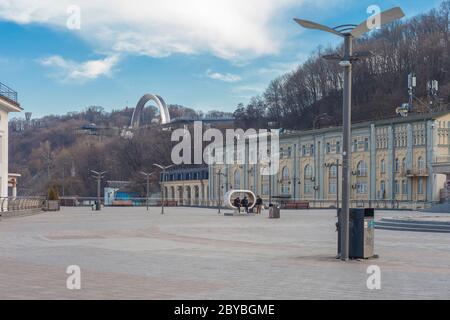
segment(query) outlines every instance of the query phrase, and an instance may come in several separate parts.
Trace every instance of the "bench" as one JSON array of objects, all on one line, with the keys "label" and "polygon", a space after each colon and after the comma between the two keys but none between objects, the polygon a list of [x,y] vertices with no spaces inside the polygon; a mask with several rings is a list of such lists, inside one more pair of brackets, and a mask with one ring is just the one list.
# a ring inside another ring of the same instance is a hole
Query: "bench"
[{"label": "bench", "polygon": [[[174,207],[178,206],[178,202],[173,200],[165,200],[164,202],[164,206],[167,207]],[[162,201],[158,201],[157,204],[157,206],[162,206]]]},{"label": "bench", "polygon": [[286,202],[284,205],[284,209],[290,209],[299,210],[304,209],[302,210],[309,209],[310,209],[310,206],[308,201],[293,201],[289,202]]}]

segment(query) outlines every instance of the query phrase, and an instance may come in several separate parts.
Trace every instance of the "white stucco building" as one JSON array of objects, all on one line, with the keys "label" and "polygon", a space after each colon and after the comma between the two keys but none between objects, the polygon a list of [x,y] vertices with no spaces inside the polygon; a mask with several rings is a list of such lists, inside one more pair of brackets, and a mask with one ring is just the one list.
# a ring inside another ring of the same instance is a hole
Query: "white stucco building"
[{"label": "white stucco building", "polygon": [[17,97],[17,92],[16,92],[4,84],[0,83],[0,197],[8,197],[8,117],[10,112],[20,112],[23,111],[18,102]]}]

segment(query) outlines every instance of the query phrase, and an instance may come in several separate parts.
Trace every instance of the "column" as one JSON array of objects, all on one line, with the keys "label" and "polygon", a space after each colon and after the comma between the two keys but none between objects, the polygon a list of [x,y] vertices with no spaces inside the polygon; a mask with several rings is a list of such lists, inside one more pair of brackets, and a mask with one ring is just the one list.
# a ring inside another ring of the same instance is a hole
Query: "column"
[{"label": "column", "polygon": [[395,157],[394,142],[394,130],[392,126],[391,125],[388,129],[388,150],[387,169],[388,177],[386,183],[386,194],[388,199],[394,199],[394,161]]},{"label": "column", "polygon": [[292,183],[291,181],[292,187],[292,194],[293,200],[297,200],[298,185],[298,181],[299,181],[298,177],[298,173],[297,154],[297,150],[298,146],[295,142],[292,146],[292,153],[291,157],[292,165]]},{"label": "column", "polygon": [[[413,168],[413,129],[411,124],[407,124],[407,153],[406,162],[407,170],[412,170]],[[412,178],[407,178],[408,197],[408,201],[412,201],[413,196],[412,195],[412,191],[413,187],[412,182]]]},{"label": "column", "polygon": [[324,141],[323,137],[321,137],[318,142],[317,147],[317,165],[318,179],[318,183],[315,184],[319,186],[318,195],[319,199],[323,199],[325,198],[324,194],[325,188],[324,162],[325,148],[325,144],[322,142]]},{"label": "column", "polygon": [[376,193],[376,172],[377,174],[376,167],[377,162],[376,149],[376,128],[374,124],[371,124],[370,133],[370,185],[369,200],[373,200],[377,198]]},{"label": "column", "polygon": [[427,187],[426,197],[426,201],[433,201],[433,190],[435,182],[432,163],[434,160],[434,143],[435,139],[434,134],[435,134],[434,125],[435,127],[434,121],[427,121],[426,128],[426,165],[428,169],[429,175],[426,185]]}]

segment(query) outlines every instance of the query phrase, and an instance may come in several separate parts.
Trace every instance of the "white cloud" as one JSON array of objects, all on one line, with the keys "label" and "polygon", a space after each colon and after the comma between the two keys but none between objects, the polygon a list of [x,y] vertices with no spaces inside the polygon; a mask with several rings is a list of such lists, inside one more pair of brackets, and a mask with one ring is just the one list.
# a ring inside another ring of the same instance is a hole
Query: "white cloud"
[{"label": "white cloud", "polygon": [[54,68],[56,72],[55,76],[64,81],[70,81],[83,82],[89,80],[95,79],[101,76],[110,75],[114,66],[116,65],[119,60],[119,56],[115,55],[109,56],[103,59],[97,60],[91,60],[83,62],[76,62],[71,60],[67,60],[60,56],[56,55],[39,60],[42,65]]},{"label": "white cloud", "polygon": [[238,60],[278,52],[282,40],[273,27],[273,20],[282,12],[293,6],[298,6],[308,0],[165,0],[95,0],[1,0],[0,5],[0,20],[12,21],[22,24],[36,23],[59,28],[65,28],[69,15],[66,8],[74,4],[81,8],[81,30],[70,30],[91,43],[99,50],[109,52],[141,54],[156,57],[166,56],[175,53],[185,53],[190,54],[208,52],[220,57],[231,60]]},{"label": "white cloud", "polygon": [[207,76],[208,77],[212,79],[230,83],[237,82],[242,80],[240,76],[228,73],[224,74],[216,72],[214,72],[211,70],[207,70],[206,74]]},{"label": "white cloud", "polygon": [[232,89],[233,92],[238,93],[250,93],[261,94],[267,87],[267,85],[265,84],[249,84],[251,85],[246,85],[238,86]]}]

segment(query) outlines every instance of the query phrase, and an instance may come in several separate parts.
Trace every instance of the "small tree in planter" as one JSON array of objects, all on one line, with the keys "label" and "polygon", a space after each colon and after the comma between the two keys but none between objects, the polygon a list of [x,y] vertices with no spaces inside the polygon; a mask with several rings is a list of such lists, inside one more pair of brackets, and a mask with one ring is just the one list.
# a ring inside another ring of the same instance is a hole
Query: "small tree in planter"
[{"label": "small tree in planter", "polygon": [[57,189],[53,186],[48,190],[47,202],[46,209],[49,211],[59,211],[60,209],[59,197]]}]

